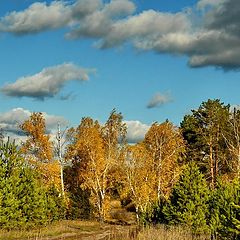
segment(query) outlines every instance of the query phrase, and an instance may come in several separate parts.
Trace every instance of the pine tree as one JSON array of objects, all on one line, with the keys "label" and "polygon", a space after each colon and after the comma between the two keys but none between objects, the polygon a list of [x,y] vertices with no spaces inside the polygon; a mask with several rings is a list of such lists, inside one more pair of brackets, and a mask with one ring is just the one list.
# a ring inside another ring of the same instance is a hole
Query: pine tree
[{"label": "pine tree", "polygon": [[207,223],[206,216],[208,209],[207,203],[209,198],[209,191],[205,180],[203,174],[201,174],[198,168],[195,163],[189,163],[185,168],[178,182],[174,187],[168,204],[163,208],[163,212],[169,224],[183,224],[189,226],[192,230],[194,234],[199,234],[207,231]]},{"label": "pine tree", "polygon": [[218,239],[219,236],[222,239],[230,239],[234,240],[239,239],[240,233],[240,184],[238,179],[234,181],[229,183],[218,182],[216,190],[212,192],[212,196],[211,197],[209,206],[210,218],[209,222],[211,229],[212,235],[212,239]]},{"label": "pine tree", "polygon": [[227,148],[226,143],[224,137],[225,132],[229,131],[229,108],[230,106],[220,102],[217,98],[216,100],[209,100],[201,104],[197,110],[192,110],[192,114],[185,116],[181,126],[183,133],[184,138],[187,143],[187,150],[188,160],[194,161],[205,175],[210,181],[210,186],[214,189],[218,177],[229,172],[228,160]]},{"label": "pine tree", "polygon": [[[51,192],[46,192],[46,188],[42,186],[38,176],[34,169],[25,164],[20,152],[15,144],[8,141],[5,143],[0,143],[0,227],[10,229],[15,228],[30,227],[36,225],[43,224],[63,217],[64,212],[61,203],[61,199]],[[54,214],[49,214],[50,212],[54,212]],[[51,199],[51,205],[49,200],[49,199]]]}]

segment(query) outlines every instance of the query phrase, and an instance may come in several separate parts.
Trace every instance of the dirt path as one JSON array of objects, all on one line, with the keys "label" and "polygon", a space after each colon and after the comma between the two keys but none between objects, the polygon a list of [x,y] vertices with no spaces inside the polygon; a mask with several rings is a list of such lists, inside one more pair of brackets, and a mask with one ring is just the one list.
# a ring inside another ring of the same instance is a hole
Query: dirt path
[{"label": "dirt path", "polygon": [[58,236],[50,237],[46,237],[36,238],[33,240],[112,240],[126,240],[135,239],[135,238],[137,234],[137,230],[136,226],[131,226],[111,225],[103,225],[100,230],[94,231],[68,232],[62,234]]}]

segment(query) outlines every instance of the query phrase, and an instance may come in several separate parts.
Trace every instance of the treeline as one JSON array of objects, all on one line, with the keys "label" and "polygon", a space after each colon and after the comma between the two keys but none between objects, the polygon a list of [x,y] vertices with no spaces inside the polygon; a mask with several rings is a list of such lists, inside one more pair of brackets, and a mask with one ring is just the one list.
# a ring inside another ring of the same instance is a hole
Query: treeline
[{"label": "treeline", "polygon": [[[69,129],[65,134],[58,131],[56,144],[50,140],[50,136],[46,132],[45,121],[41,113],[34,113],[19,127],[27,134],[27,140],[18,148],[9,143],[1,145],[1,168],[3,173],[0,177],[2,185],[0,195],[0,226],[20,226],[35,224],[45,224],[56,219],[65,218],[87,218],[94,217],[104,221],[109,218],[111,202],[115,200],[121,201],[122,206],[133,206],[138,223],[151,224],[163,223],[169,225],[178,224],[190,227],[194,235],[203,234],[210,234],[212,239],[239,239],[240,227],[240,115],[239,109],[233,109],[218,100],[208,100],[200,105],[198,109],[185,116],[179,128],[168,121],[161,123],[154,122],[142,141],[133,145],[129,145],[126,140],[127,129],[124,123],[122,114],[113,110],[104,125],[88,117],[82,119],[78,127]],[[15,170],[11,171],[3,170],[9,165]]]}]

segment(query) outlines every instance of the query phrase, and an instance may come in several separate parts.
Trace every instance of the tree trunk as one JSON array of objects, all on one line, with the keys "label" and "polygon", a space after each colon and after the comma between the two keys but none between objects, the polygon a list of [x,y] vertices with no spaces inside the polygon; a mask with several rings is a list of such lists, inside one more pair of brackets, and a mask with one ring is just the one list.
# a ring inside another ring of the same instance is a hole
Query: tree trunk
[{"label": "tree trunk", "polygon": [[211,188],[214,189],[215,185],[215,181],[214,177],[215,179],[214,168],[214,164],[213,153],[213,149],[212,142],[210,142],[209,147],[210,148],[209,151],[210,164],[211,180]]},{"label": "tree trunk", "polygon": [[65,193],[64,184],[63,171],[63,166],[61,163],[60,165],[61,171],[60,169],[61,173],[61,184],[62,192],[62,196],[65,197]]}]

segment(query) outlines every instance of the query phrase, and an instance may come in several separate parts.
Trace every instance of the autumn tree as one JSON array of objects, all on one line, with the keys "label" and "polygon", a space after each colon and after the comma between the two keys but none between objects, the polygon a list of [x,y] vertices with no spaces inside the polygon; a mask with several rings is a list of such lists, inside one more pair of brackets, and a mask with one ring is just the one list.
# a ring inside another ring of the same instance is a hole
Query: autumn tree
[{"label": "autumn tree", "polygon": [[38,161],[45,162],[49,162],[53,157],[53,148],[48,135],[46,135],[46,127],[45,120],[42,113],[38,112],[31,114],[30,118],[20,125],[20,127],[24,132],[27,136],[28,138],[22,147],[22,151],[29,154],[33,155]]},{"label": "autumn tree", "polygon": [[[64,152],[67,141],[67,139],[66,132],[67,128],[63,131],[61,131],[61,127],[59,123],[58,124],[58,130],[56,136],[56,141],[54,145],[54,150],[55,156],[60,166],[60,170],[61,188],[61,192],[64,197],[65,197],[65,193],[64,178],[64,168],[68,162],[67,162],[65,157],[64,159]],[[65,140],[64,138],[65,136]],[[70,132],[69,133],[70,135]]]},{"label": "autumn tree", "polygon": [[187,142],[187,149],[188,161],[192,160],[196,162],[200,168],[206,175],[206,176],[210,181],[211,187],[214,188],[218,176],[228,171],[228,167],[226,163],[227,158],[226,145],[223,135],[224,132],[228,131],[229,105],[225,105],[218,100],[208,100],[207,102],[203,102],[197,110],[192,110],[192,114],[185,116],[181,126],[183,133],[184,138]]},{"label": "autumn tree", "polygon": [[123,148],[125,142],[126,128],[122,121],[122,115],[113,110],[105,124],[102,126],[96,121],[95,121],[90,118],[83,118],[80,124],[76,129],[72,128],[68,130],[68,139],[70,143],[67,148],[66,159],[72,159],[73,164],[72,167],[75,177],[79,183],[80,187],[91,192],[91,201],[96,208],[100,219],[104,219],[106,215],[107,203],[111,197],[112,193],[117,187],[117,182],[121,175],[119,169],[119,163],[123,156]]},{"label": "autumn tree", "polygon": [[71,157],[73,160],[73,167],[77,172],[77,176],[82,188],[90,191],[91,195],[90,199],[92,203],[96,208],[98,217],[103,220],[106,214],[106,203],[108,190],[110,187],[110,182],[108,181],[109,173],[111,166],[111,162],[106,159],[105,156],[104,141],[101,134],[101,128],[100,124],[96,121],[94,121],[90,118],[83,118],[80,125],[75,131],[75,135],[73,143],[69,146],[68,151],[68,157]]},{"label": "autumn tree", "polygon": [[178,178],[179,174],[179,166],[178,161],[181,157],[184,152],[184,141],[181,135],[181,131],[170,122],[167,121],[160,124],[158,123],[153,123],[151,127],[146,134],[143,143],[153,159],[154,171],[156,175],[157,183],[156,182],[157,195],[158,201],[162,197],[167,197],[169,194],[173,185],[174,185]]},{"label": "autumn tree", "polygon": [[126,153],[125,163],[123,164],[125,175],[125,195],[129,194],[132,202],[136,209],[137,219],[139,220],[140,214],[146,214],[150,209],[152,205],[156,202],[157,198],[157,194],[154,188],[156,184],[156,176],[154,172],[153,164],[153,160],[151,156],[143,144],[137,144],[133,146],[128,146]]},{"label": "autumn tree", "polygon": [[118,191],[119,185],[121,185],[122,170],[121,166],[124,160],[124,153],[126,145],[126,136],[127,130],[126,125],[123,121],[123,117],[122,114],[117,112],[114,108],[110,113],[109,117],[106,122],[101,129],[101,133],[104,143],[105,154],[105,158],[107,162],[111,163],[111,168],[109,176],[112,187],[111,191],[116,193],[119,194]]},{"label": "autumn tree", "polygon": [[60,184],[60,167],[58,162],[53,160],[53,145],[50,140],[50,136],[46,134],[46,127],[45,120],[42,113],[36,112],[37,113],[32,113],[30,117],[24,123],[20,125],[21,130],[27,135],[27,139],[22,145],[21,150],[25,155],[26,159],[28,159],[28,162],[40,172],[45,182],[50,185],[53,184],[59,188]]}]

